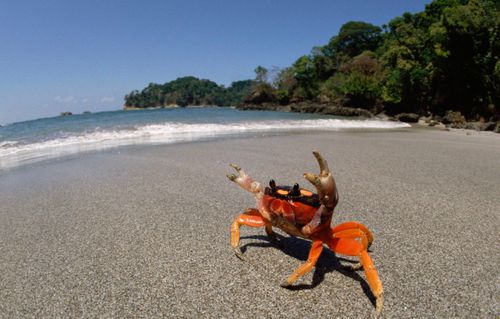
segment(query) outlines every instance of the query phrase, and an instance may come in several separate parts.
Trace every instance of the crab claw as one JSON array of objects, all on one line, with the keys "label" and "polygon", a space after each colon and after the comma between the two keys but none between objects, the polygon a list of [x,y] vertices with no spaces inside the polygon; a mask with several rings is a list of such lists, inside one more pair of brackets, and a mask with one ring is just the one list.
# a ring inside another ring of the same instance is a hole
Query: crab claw
[{"label": "crab claw", "polygon": [[238,175],[232,174],[225,175],[229,178],[228,179],[236,183],[242,188],[252,193],[257,194],[262,192],[261,185],[257,182],[256,182],[249,176],[238,166],[234,164],[228,164],[237,171]]},{"label": "crab claw", "polygon": [[243,170],[238,166],[234,164],[229,164],[229,166],[234,168],[238,173],[239,176],[238,176],[234,174],[230,174],[226,175],[228,178],[230,180],[236,183],[240,184],[239,182],[247,176]]},{"label": "crab claw", "polygon": [[327,161],[316,151],[312,151],[317,160],[320,168],[320,174],[305,173],[304,176],[306,179],[316,187],[321,202],[326,208],[333,209],[337,204],[339,198],[335,182],[328,166]]}]

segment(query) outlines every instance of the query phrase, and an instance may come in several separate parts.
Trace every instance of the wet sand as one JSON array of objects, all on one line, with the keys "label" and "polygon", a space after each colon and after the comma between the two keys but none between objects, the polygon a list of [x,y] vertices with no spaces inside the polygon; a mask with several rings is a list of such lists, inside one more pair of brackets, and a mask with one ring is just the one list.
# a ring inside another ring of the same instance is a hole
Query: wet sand
[{"label": "wet sand", "polygon": [[325,249],[314,271],[299,280],[296,289],[283,289],[278,284],[308,258],[309,242],[282,234],[283,249],[270,245],[262,229],[242,228],[242,247],[249,262],[243,262],[234,256],[229,244],[229,226],[239,211],[254,205],[253,198],[226,179],[225,174],[232,172],[227,163],[237,163],[256,179],[265,183],[272,177],[280,184],[307,183],[302,177],[302,172],[319,170],[310,150],[318,149],[329,162],[341,193],[333,223],[356,220],[368,226],[376,236],[370,253],[378,269],[385,293],[384,318],[427,318],[431,317],[490,318],[500,315],[499,243],[500,223],[500,135],[408,129],[397,132],[336,132],[221,140],[152,147],[124,148],[37,164],[0,173],[0,317],[122,317],[291,318],[304,317],[365,318],[374,315],[374,306],[362,271],[348,272],[339,267],[339,259]]}]

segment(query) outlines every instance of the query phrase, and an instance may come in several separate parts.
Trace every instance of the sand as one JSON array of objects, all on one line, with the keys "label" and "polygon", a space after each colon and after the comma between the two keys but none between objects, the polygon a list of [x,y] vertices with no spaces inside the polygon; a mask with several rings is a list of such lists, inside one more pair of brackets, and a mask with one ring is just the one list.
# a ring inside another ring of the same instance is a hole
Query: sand
[{"label": "sand", "polygon": [[229,245],[229,226],[238,212],[255,204],[253,198],[226,179],[230,162],[238,164],[256,179],[265,183],[272,177],[280,184],[307,183],[302,177],[302,172],[319,170],[310,150],[318,149],[329,162],[340,192],[340,201],[335,213],[334,224],[350,220],[362,222],[372,230],[376,238],[370,252],[385,289],[384,318],[428,318],[432,317],[491,318],[500,316],[499,230],[500,202],[500,135],[408,129],[399,131],[314,133],[222,140],[150,147],[131,147],[55,160],[0,173],[0,317],[109,317],[300,318],[366,318],[373,315],[374,307],[362,271],[348,272],[339,267],[339,259],[325,249],[315,270],[301,279],[291,291],[278,285],[308,258],[309,242],[282,234],[283,249],[270,245],[262,229],[242,228],[242,244],[247,263],[235,257]]}]

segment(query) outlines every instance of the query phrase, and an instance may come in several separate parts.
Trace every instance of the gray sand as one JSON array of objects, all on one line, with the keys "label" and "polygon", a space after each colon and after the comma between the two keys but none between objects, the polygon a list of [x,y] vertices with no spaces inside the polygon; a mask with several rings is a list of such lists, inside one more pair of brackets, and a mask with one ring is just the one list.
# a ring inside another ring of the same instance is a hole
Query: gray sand
[{"label": "gray sand", "polygon": [[269,244],[262,229],[242,228],[242,246],[248,262],[242,262],[234,256],[229,244],[229,226],[238,212],[254,204],[252,197],[226,179],[230,162],[237,163],[256,179],[265,183],[272,177],[280,184],[300,183],[305,186],[302,172],[319,170],[310,150],[318,149],[329,162],[337,182],[341,198],[333,223],[356,219],[368,226],[376,236],[371,253],[385,289],[384,318],[472,317],[488,318],[500,316],[499,226],[500,204],[500,135],[433,131],[413,129],[399,132],[320,133],[224,140],[176,145],[119,149],[34,165],[0,173],[0,317],[211,317],[240,318],[273,317],[279,318],[318,317],[366,318],[373,315],[374,307],[362,271],[348,272],[339,268],[339,260],[326,249],[314,271],[301,279],[296,290],[283,289],[278,284],[308,257],[309,242],[283,235],[284,249],[279,249]]}]

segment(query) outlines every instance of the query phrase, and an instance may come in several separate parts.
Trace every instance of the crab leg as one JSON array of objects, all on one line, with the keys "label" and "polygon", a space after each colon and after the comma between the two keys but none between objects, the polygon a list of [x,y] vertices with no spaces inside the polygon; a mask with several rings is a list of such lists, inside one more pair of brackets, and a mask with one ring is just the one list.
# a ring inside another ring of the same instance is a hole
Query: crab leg
[{"label": "crab leg", "polygon": [[316,264],[319,257],[323,249],[323,243],[321,240],[313,241],[309,254],[308,259],[303,265],[299,266],[291,276],[289,276],[287,280],[281,284],[282,287],[286,287],[290,286],[299,278],[308,272],[312,270],[312,269]]},{"label": "crab leg", "polygon": [[373,235],[372,234],[367,227],[360,223],[353,221],[348,221],[350,222],[345,222],[338,225],[332,228],[332,234],[337,233],[344,230],[351,229],[359,229],[364,232],[368,241],[368,248],[370,247],[374,239]]},{"label": "crab leg", "polygon": [[333,238],[345,238],[360,239],[364,249],[368,249],[369,240],[365,232],[364,232],[360,229],[353,228],[349,229],[346,229],[332,233]]},{"label": "crab leg", "polygon": [[266,232],[271,239],[275,238],[275,235],[272,231],[272,226],[267,222],[263,218],[257,209],[250,208],[246,210],[243,214],[241,214],[236,218],[232,224],[231,229],[231,245],[233,248],[237,257],[243,260],[245,259],[241,251],[239,246],[240,238],[240,229],[241,225],[258,228],[259,227],[266,227]]},{"label": "crab leg", "polygon": [[326,242],[328,246],[333,252],[350,256],[356,256],[360,258],[360,262],[364,270],[367,281],[372,292],[376,300],[375,306],[377,315],[380,315],[383,305],[383,288],[376,269],[371,258],[363,244],[356,240],[351,238],[352,234],[338,234],[336,238],[331,238]]},{"label": "crab leg", "polygon": [[[365,232],[364,232],[360,229],[352,228],[350,229],[346,229],[336,232],[332,232],[333,239],[334,238],[341,238],[360,239],[360,241],[362,245],[364,250],[367,250],[370,243],[368,238]],[[358,270],[362,268],[362,264],[363,263],[359,262],[355,264],[343,265],[344,268],[351,270]]]}]

